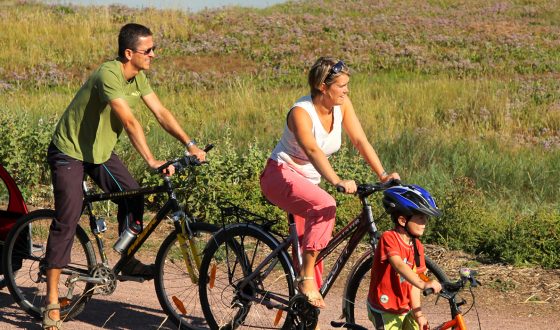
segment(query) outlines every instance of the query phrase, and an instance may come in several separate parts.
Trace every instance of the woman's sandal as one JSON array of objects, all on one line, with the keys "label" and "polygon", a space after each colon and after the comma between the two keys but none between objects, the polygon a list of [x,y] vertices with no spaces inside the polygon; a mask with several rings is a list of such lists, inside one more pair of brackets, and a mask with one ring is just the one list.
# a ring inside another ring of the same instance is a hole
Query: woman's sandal
[{"label": "woman's sandal", "polygon": [[315,307],[320,308],[324,308],[324,301],[319,291],[315,290],[308,292],[305,293],[301,290],[300,285],[303,281],[310,280],[314,280],[314,276],[298,276],[296,279],[299,292],[306,297],[308,303]]},{"label": "woman's sandal", "polygon": [[57,330],[61,330],[62,328],[62,320],[55,320],[50,316],[49,312],[53,310],[59,310],[60,312],[60,305],[59,303],[55,303],[53,304],[49,304],[44,308],[42,308],[43,315],[42,324],[42,329],[50,329],[54,328]]}]

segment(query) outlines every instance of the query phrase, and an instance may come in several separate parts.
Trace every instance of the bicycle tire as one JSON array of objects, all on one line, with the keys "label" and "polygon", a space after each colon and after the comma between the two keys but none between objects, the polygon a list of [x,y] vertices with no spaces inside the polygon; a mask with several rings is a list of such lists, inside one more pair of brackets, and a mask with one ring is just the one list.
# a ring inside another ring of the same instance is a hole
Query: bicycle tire
[{"label": "bicycle tire", "polygon": [[[44,258],[50,225],[55,217],[55,210],[41,209],[29,213],[18,220],[10,232],[5,242],[3,253],[2,263],[6,284],[14,300],[25,312],[38,319],[42,318],[41,308],[45,306],[46,290],[46,273],[41,264]],[[91,243],[85,231],[78,224],[75,235],[72,252],[72,262],[64,268],[59,281],[59,294],[61,298],[61,320],[72,319],[82,311],[92,295],[93,284],[76,281],[71,296],[68,298],[69,289],[65,294],[61,294],[69,274],[78,272],[87,275],[96,263],[96,257]],[[62,299],[66,295],[68,299]]]},{"label": "bicycle tire", "polygon": [[[373,262],[373,254],[371,249],[363,254],[349,273],[347,282],[345,288],[342,305],[343,307],[343,315],[348,323],[353,323],[363,326],[371,324],[368,315],[366,304],[369,288],[371,271]],[[444,271],[427,256],[425,256],[427,270],[429,275],[431,272],[441,284],[448,279]]]},{"label": "bicycle tire", "polygon": [[[206,321],[211,329],[241,329],[253,327],[271,329],[292,329],[292,317],[286,312],[264,305],[273,301],[270,297],[279,297],[287,303],[295,294],[293,281],[294,275],[293,268],[289,258],[285,251],[281,251],[267,263],[262,272],[245,287],[238,289],[238,285],[247,276],[253,272],[253,268],[260,264],[279,244],[278,240],[257,226],[249,224],[235,224],[224,228],[215,234],[205,249],[200,271],[199,291],[201,304]],[[251,296],[251,300],[241,297],[241,293]]]},{"label": "bicycle tire", "polygon": [[[158,299],[163,310],[168,315],[171,322],[179,329],[207,329],[208,326],[205,320],[199,300],[198,291],[198,282],[193,283],[186,269],[185,264],[177,238],[177,233],[173,230],[163,242],[157,254],[156,262],[155,288]],[[195,243],[201,255],[206,244],[211,236],[219,227],[206,223],[198,222],[190,224],[190,228],[195,236]],[[195,276],[199,276],[197,268]]]}]

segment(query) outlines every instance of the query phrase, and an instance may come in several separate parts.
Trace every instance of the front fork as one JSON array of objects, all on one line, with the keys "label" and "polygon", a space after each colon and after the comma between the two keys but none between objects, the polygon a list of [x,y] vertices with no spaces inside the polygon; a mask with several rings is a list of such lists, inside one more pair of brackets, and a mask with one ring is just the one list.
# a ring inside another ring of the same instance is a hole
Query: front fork
[{"label": "front fork", "polygon": [[183,256],[188,274],[193,284],[198,284],[198,272],[201,263],[200,254],[194,240],[194,234],[191,229],[186,214],[182,211],[176,211],[171,218],[174,224],[180,249]]}]

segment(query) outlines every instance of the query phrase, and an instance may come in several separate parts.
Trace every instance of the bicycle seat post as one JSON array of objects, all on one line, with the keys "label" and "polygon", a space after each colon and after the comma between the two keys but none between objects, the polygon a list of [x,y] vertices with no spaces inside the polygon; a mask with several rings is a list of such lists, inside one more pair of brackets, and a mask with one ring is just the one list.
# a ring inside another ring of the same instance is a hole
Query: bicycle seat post
[{"label": "bicycle seat post", "polygon": [[88,175],[84,174],[82,185],[84,198],[83,204],[84,214],[88,214],[90,228],[95,238],[96,243],[99,251],[100,256],[104,265],[108,265],[108,259],[105,253],[104,249],[103,234],[107,229],[106,223],[104,217],[97,217],[94,213],[91,200],[89,198],[90,195],[89,190],[87,183],[87,176]]}]

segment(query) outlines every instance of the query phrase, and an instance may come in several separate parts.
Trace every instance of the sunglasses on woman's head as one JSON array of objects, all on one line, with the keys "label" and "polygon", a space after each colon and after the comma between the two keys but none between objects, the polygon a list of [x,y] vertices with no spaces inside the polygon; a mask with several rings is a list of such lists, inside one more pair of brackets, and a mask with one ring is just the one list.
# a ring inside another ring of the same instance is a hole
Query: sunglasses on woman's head
[{"label": "sunglasses on woman's head", "polygon": [[345,65],[345,63],[341,60],[340,60],[330,68],[328,75],[326,76],[325,81],[329,79],[332,76],[341,72],[343,69]]}]

